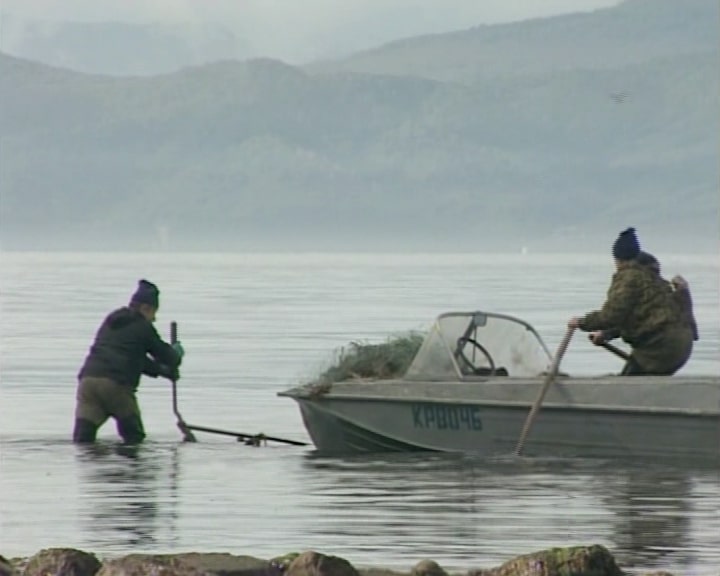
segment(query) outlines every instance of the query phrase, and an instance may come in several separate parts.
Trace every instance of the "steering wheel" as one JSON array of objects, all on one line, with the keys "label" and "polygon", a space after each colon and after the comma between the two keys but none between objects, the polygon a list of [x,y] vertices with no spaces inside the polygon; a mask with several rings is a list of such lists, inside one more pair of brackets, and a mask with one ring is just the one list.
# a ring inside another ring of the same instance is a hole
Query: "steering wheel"
[{"label": "steering wheel", "polygon": [[[457,342],[456,357],[460,358],[470,370],[472,374],[484,376],[493,376],[496,372],[494,361],[486,349],[474,339],[467,337],[460,337]],[[476,366],[466,355],[464,351],[466,344],[471,344],[473,348],[478,350],[487,360],[490,368]]]}]

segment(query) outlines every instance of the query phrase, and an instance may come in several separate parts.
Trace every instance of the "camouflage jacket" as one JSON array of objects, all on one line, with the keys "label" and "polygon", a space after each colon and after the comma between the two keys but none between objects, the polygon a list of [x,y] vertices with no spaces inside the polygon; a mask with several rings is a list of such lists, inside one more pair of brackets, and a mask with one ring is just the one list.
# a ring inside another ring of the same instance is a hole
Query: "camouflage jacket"
[{"label": "camouflage jacket", "polygon": [[670,284],[646,267],[634,262],[629,262],[618,269],[614,274],[602,309],[588,313],[581,320],[579,326],[582,330],[588,331],[617,329],[623,340],[632,345],[638,345],[648,338],[666,329],[685,325],[678,301],[674,296]]}]

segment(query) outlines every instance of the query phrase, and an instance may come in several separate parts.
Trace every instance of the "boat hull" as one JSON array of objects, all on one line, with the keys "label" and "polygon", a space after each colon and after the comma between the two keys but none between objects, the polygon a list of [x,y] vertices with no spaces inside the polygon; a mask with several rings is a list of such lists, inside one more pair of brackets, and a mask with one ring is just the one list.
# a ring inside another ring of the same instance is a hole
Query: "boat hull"
[{"label": "boat hull", "polygon": [[[306,428],[316,448],[323,453],[352,453],[394,451],[412,451],[475,452],[485,454],[508,454],[514,450],[529,411],[542,385],[541,381],[512,381],[476,383],[412,382],[401,381],[336,383],[327,394],[308,394],[306,388],[280,393],[297,401]],[[648,379],[610,378],[606,379],[568,380],[557,383],[548,393],[525,444],[524,454],[565,457],[667,457],[720,462],[720,378],[682,380],[678,378],[652,381]]]}]

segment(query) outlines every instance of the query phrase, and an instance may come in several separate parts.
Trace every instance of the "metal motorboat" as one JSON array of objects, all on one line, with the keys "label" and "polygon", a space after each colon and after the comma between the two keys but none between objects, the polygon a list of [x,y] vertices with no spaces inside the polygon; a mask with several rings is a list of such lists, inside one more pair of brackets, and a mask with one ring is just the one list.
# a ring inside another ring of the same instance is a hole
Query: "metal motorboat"
[{"label": "metal motorboat", "polygon": [[[529,412],[546,382],[553,358],[538,332],[527,322],[505,314],[475,311],[443,313],[435,319],[404,376],[391,379],[352,378],[344,381],[310,383],[278,393],[297,401],[305,426],[318,452],[339,454],[386,451],[421,451],[476,452],[489,455],[510,453],[514,449]],[[571,376],[560,372],[549,387],[525,445],[526,455],[569,457],[665,456],[720,461],[720,375],[696,376]]]}]

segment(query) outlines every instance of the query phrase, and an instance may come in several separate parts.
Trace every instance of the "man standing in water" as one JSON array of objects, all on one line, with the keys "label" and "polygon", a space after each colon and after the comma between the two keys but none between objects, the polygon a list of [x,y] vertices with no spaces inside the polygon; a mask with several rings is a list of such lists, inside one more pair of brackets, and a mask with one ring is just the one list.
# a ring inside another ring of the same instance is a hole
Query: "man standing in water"
[{"label": "man standing in water", "polygon": [[146,280],[141,280],[128,305],[111,312],[103,321],[78,376],[73,442],[78,443],[91,443],[95,441],[98,429],[111,417],[115,419],[118,433],[127,444],[141,443],[146,438],[136,393],[142,374],[154,377],[162,376],[172,380],[179,378],[178,370],[184,354],[183,346],[178,342],[171,345],[162,340],[153,325],[159,305],[159,290],[154,284]]},{"label": "man standing in water", "polygon": [[622,375],[672,375],[689,360],[693,344],[693,333],[670,287],[657,273],[636,261],[641,249],[633,228],[629,228],[620,234],[613,247],[616,269],[604,304],[600,310],[591,312],[582,317],[571,318],[567,327],[578,328],[585,331],[618,330],[623,340],[632,346],[632,352]]}]

